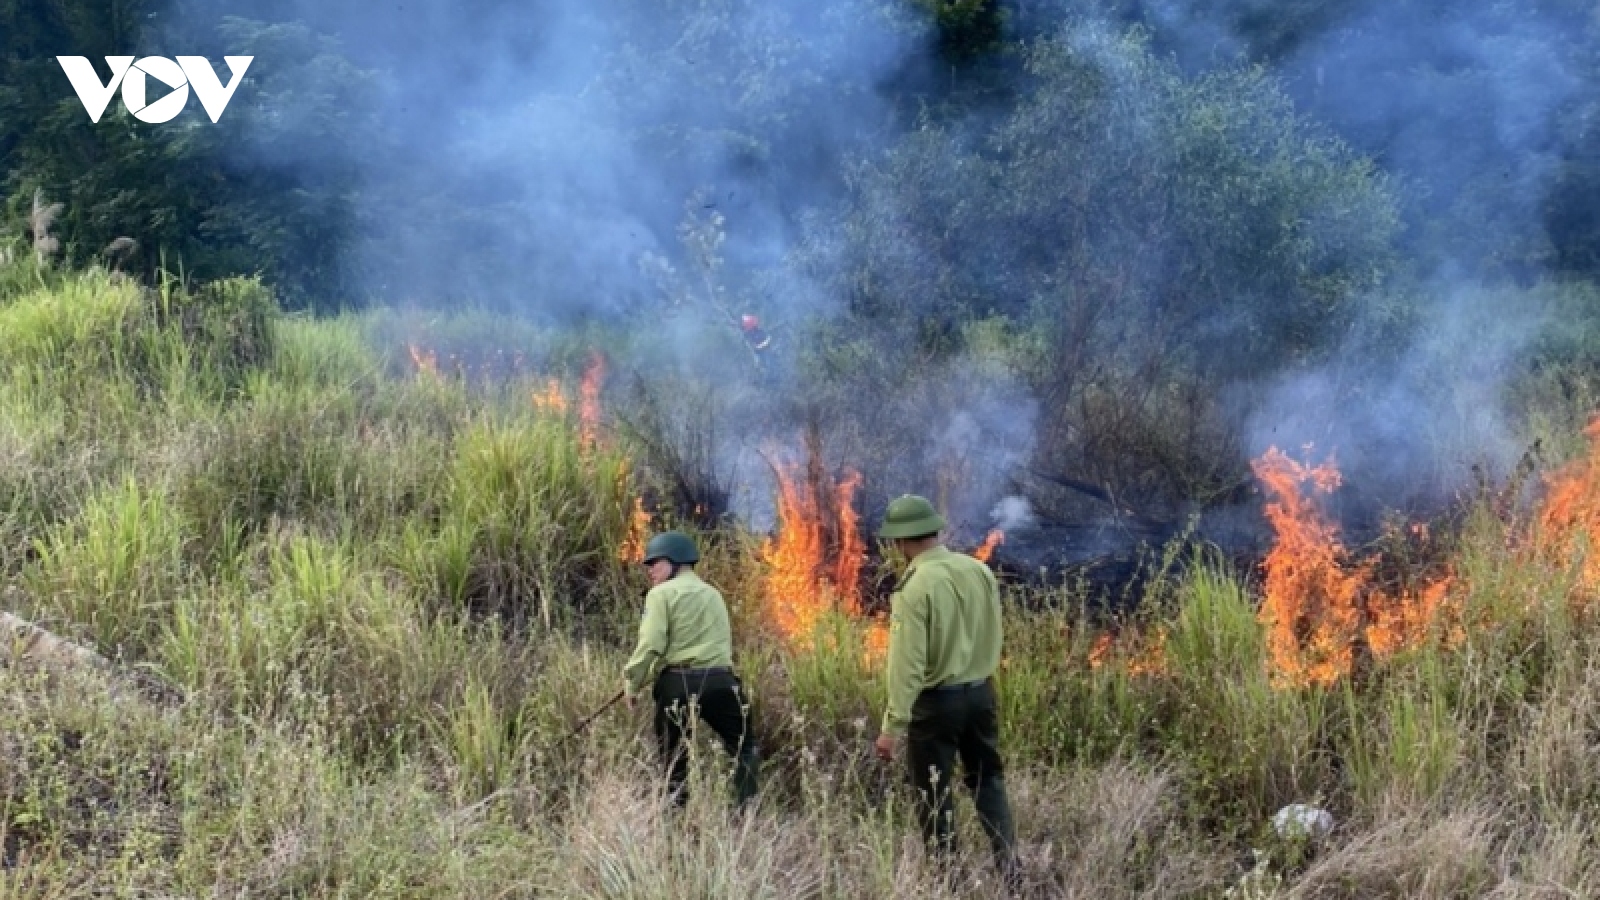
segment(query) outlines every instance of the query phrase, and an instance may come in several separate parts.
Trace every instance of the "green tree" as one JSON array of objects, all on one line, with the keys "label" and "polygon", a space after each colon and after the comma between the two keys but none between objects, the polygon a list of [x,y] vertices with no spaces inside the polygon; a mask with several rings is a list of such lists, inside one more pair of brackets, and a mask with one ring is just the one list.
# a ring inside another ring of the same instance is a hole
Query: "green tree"
[{"label": "green tree", "polygon": [[1397,208],[1381,174],[1322,129],[1300,117],[1274,80],[1259,68],[1238,69],[1190,80],[1150,53],[1144,36],[1085,27],[1034,46],[1027,57],[1032,84],[1025,99],[1002,120],[982,130],[929,125],[910,134],[885,157],[862,162],[852,177],[853,198],[842,225],[815,240],[811,255],[864,320],[895,323],[930,335],[947,334],[962,322],[992,314],[1035,319],[1054,327],[1088,317],[1101,329],[1162,327],[1167,353],[1189,350],[1194,363],[1221,375],[1264,372],[1323,350],[1355,314],[1362,293],[1377,286],[1391,264]]},{"label": "green tree", "polygon": [[106,79],[103,56],[137,54],[161,41],[166,5],[154,3],[39,2],[6,0],[0,13],[0,165],[14,220],[25,219],[36,192],[64,206],[54,225],[66,258],[82,262],[98,257],[116,240],[132,238],[134,251],[120,254],[123,266],[147,274],[164,264],[205,280],[237,273],[263,273],[292,304],[348,297],[341,254],[350,244],[361,155],[379,146],[368,96],[372,78],[349,64],[332,43],[304,27],[231,20],[211,24],[213,37],[228,53],[271,58],[273,65],[253,68],[218,124],[212,124],[194,104],[174,121],[155,126],[137,121],[115,99],[97,124],[89,120],[53,55],[68,50],[91,59]]},{"label": "green tree", "polygon": [[1363,302],[1392,268],[1398,209],[1382,173],[1297,112],[1275,80],[1260,68],[1244,67],[1192,79],[1151,53],[1146,35],[1084,24],[1033,45],[1025,57],[1030,84],[1013,110],[981,128],[926,123],[881,157],[865,160],[852,172],[852,199],[838,224],[813,232],[805,256],[811,272],[847,301],[851,321],[834,332],[841,345],[815,354],[808,371],[823,381],[843,384],[845,396],[891,395],[970,354],[976,320],[1008,321],[1017,333],[1013,369],[1026,378],[1040,404],[1040,467],[1055,473],[1071,472],[1156,501],[1220,491],[1238,463],[1221,407],[1229,386],[1324,357],[1363,314]]}]

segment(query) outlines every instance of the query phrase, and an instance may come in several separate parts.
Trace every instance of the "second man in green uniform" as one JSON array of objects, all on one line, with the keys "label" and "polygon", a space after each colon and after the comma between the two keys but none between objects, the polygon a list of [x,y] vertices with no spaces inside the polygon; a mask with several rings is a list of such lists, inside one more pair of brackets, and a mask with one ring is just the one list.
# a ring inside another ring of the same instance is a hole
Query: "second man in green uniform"
[{"label": "second man in green uniform", "polygon": [[921,798],[925,834],[936,851],[947,853],[953,846],[952,781],[957,757],[999,869],[1009,883],[1016,884],[1015,837],[999,744],[998,707],[992,677],[1000,662],[1002,638],[1001,611],[996,578],[983,562],[943,547],[938,534],[947,524],[927,499],[909,494],[891,502],[879,538],[891,540],[909,565],[893,597],[888,657],[888,707],[876,748],[882,758],[892,760],[903,738],[911,779]]}]

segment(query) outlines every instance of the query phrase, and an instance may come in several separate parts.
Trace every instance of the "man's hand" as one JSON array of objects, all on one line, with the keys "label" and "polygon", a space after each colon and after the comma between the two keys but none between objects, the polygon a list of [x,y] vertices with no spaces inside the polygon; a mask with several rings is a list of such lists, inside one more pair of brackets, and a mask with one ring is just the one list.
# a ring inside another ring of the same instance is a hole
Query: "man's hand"
[{"label": "man's hand", "polygon": [[893,761],[897,753],[900,742],[899,738],[895,735],[886,732],[879,735],[875,743],[875,750],[878,757],[884,761]]},{"label": "man's hand", "polygon": [[625,677],[622,688],[623,702],[631,712],[636,708],[637,699],[632,691],[629,683]]}]

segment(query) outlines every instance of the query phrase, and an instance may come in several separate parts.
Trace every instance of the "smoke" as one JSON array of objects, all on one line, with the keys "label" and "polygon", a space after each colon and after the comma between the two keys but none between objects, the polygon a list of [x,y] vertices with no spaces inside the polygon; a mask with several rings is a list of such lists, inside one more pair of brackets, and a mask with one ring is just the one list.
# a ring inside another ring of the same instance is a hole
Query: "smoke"
[{"label": "smoke", "polygon": [[[392,302],[486,304],[537,318],[564,322],[636,314],[662,302],[657,285],[639,269],[643,255],[681,256],[676,230],[689,197],[727,217],[727,258],[735,267],[756,268],[780,263],[792,243],[796,209],[834,193],[839,159],[871,147],[888,113],[876,86],[908,64],[919,36],[877,13],[870,2],[832,4],[824,11],[802,2],[654,2],[615,0],[476,4],[470,11],[446,0],[412,0],[394,17],[347,1],[299,4],[294,11],[315,30],[338,36],[343,54],[378,73],[377,124],[357,163],[363,188],[354,198],[354,220],[363,224],[347,262],[358,293]],[[310,165],[329,149],[314,140],[300,144],[301,164]],[[249,15],[260,3],[229,4],[233,15]],[[276,61],[265,53],[257,63],[268,78]]]},{"label": "smoke", "polygon": [[[795,444],[807,420],[823,419],[830,466],[862,470],[864,511],[907,489],[934,495],[963,529],[1033,513],[1008,479],[1048,440],[1083,444],[1057,459],[1155,495],[1186,480],[1122,466],[1119,440],[1171,461],[1198,451],[1161,445],[1160,425],[1199,435],[1205,408],[1182,390],[1138,381],[1179,355],[1226,390],[1250,450],[1311,443],[1340,453],[1351,483],[1395,504],[1447,492],[1475,462],[1502,468],[1517,449],[1496,402],[1540,320],[1503,314],[1518,297],[1477,287],[1479,277],[1537,273],[1550,243],[1537,218],[1562,147],[1552,119],[1579,94],[1559,11],[1507,12],[1494,2],[1333,3],[1291,38],[1254,31],[1273,4],[1160,0],[1140,7],[1160,46],[1227,72],[1188,80],[1086,2],[1026,3],[1057,46],[993,70],[993,103],[925,90],[937,42],[913,3],[777,0],[549,0],[525,4],[409,0],[402,14],[377,16],[368,5],[288,0],[293,12],[378,76],[367,146],[351,154],[348,134],[247,148],[262,163],[317,172],[329,156],[350,157],[360,174],[352,200],[359,241],[344,262],[359,293],[390,303],[486,303],[561,327],[595,320],[636,333],[626,366],[650,375],[685,375],[720,398],[723,420],[711,458],[730,476],[733,508],[759,522],[769,507],[760,444],[773,438]],[[995,370],[920,354],[971,340],[961,326],[982,318],[1041,323],[1043,349],[1007,334]],[[1423,287],[1386,297],[1387,197],[1382,185],[1406,196],[1405,273]],[[1398,177],[1384,184],[1305,122],[1318,118]],[[1228,66],[1266,46],[1279,82]],[[743,315],[757,315],[774,341],[756,353],[738,332]],[[281,2],[229,3],[229,14],[281,20]],[[797,371],[845,372],[827,397]],[[1398,324],[1415,330],[1414,346],[1385,343]],[[824,341],[802,324],[821,321],[844,330]],[[273,54],[260,53],[253,74],[271,77]],[[803,359],[822,343],[835,357]]]},{"label": "smoke", "polygon": [[1322,3],[1310,17],[1250,0],[1143,3],[1143,14],[1163,43],[1195,68],[1242,56],[1268,62],[1303,111],[1380,165],[1402,200],[1403,231],[1395,275],[1359,305],[1362,311],[1327,361],[1233,388],[1252,455],[1272,445],[1319,460],[1333,454],[1346,476],[1338,499],[1348,519],[1369,522],[1382,508],[1437,509],[1478,476],[1504,475],[1527,449],[1507,415],[1507,386],[1525,371],[1530,346],[1553,322],[1546,292],[1525,287],[1554,276],[1561,235],[1551,234],[1545,218],[1562,164],[1575,150],[1560,121],[1585,95],[1585,40],[1593,41],[1591,10],[1578,4],[1417,1]]},{"label": "smoke", "polygon": [[1424,510],[1446,503],[1477,474],[1489,478],[1506,476],[1528,448],[1519,443],[1507,418],[1504,386],[1548,322],[1545,299],[1517,291],[1450,283],[1438,285],[1420,315],[1428,323],[1397,357],[1381,358],[1355,338],[1328,364],[1271,382],[1250,418],[1250,449],[1256,455],[1271,445],[1315,462],[1332,457],[1347,477],[1338,499],[1346,518],[1369,525],[1384,508]]},{"label": "smoke", "polygon": [[1008,496],[999,501],[990,512],[991,519],[995,528],[1010,534],[1032,527],[1036,521],[1029,502],[1025,496]]},{"label": "smoke", "polygon": [[[331,157],[350,161],[360,175],[350,201],[356,241],[341,263],[354,294],[391,306],[489,306],[562,330],[597,323],[612,335],[627,334],[615,381],[637,373],[655,393],[657,419],[673,425],[665,435],[728,491],[730,508],[757,523],[771,516],[767,450],[799,447],[809,410],[795,374],[807,323],[827,319],[842,307],[842,297],[790,263],[812,213],[829,210],[842,198],[851,161],[876,155],[902,130],[889,84],[902,90],[932,66],[935,43],[927,17],[912,5],[859,0],[817,4],[795,0],[546,0],[530,3],[411,0],[394,16],[354,2],[249,0],[227,4],[227,14],[270,21],[298,18],[311,33],[336,37],[338,54],[373,73],[371,100],[359,117],[316,106],[329,128],[296,127],[297,141],[280,141],[282,118],[316,92],[315,76],[328,48],[282,53],[283,30],[230,26],[253,41],[263,114],[252,120],[238,162],[305,174]],[[983,429],[1010,433],[1004,445],[1026,447],[1031,419],[1007,411],[940,408],[933,467],[963,458],[972,480],[949,492],[963,510],[982,508],[1000,470],[1019,456],[1008,449],[977,467]],[[852,458],[855,404],[824,414],[839,432],[823,444],[834,469],[860,468],[877,490],[899,478],[869,452]],[[924,422],[905,407],[873,425],[913,443]],[[739,330],[745,316],[754,316],[773,339],[759,350]],[[720,417],[714,448],[688,430],[710,427],[708,396]],[[352,130],[365,143],[352,151]]]},{"label": "smoke", "polygon": [[1576,6],[1547,3],[1508,5],[1491,2],[1446,3],[1414,0],[1410,2],[1373,4],[1302,47],[1283,63],[1283,72],[1308,113],[1331,123],[1343,136],[1405,181],[1415,233],[1409,247],[1428,274],[1448,268],[1486,275],[1537,275],[1552,256],[1541,212],[1565,148],[1557,117],[1577,98],[1582,86],[1574,52],[1585,22]]},{"label": "smoke", "polygon": [[1010,476],[1029,459],[1033,451],[1037,405],[1022,386],[1005,379],[980,379],[959,407],[945,411],[943,421],[933,428],[931,446],[925,465],[934,474],[952,527],[959,532],[980,531],[994,498],[1007,489]]},{"label": "smoke", "polygon": [[[732,500],[732,512],[759,529],[774,520],[771,492],[761,475],[770,464],[802,465],[809,432],[791,420],[808,416],[816,428],[825,467],[837,477],[850,470],[863,476],[855,503],[865,523],[878,522],[891,498],[910,492],[929,497],[946,514],[952,534],[963,540],[984,534],[997,498],[1014,489],[1010,479],[1033,455],[1039,405],[1026,386],[1006,373],[964,362],[942,370],[925,372],[903,381],[896,392],[874,393],[848,387],[808,405],[809,413],[782,415],[729,441],[721,460],[722,469],[741,475]],[[744,400],[759,406],[761,394],[745,396]],[[756,419],[746,410],[743,421]]]}]

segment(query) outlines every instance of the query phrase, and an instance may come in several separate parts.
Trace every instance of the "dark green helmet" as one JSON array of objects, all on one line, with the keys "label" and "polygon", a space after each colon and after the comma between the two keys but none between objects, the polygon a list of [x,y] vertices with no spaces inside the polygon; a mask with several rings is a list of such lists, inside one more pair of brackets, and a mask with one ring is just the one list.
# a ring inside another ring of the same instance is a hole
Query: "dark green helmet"
[{"label": "dark green helmet", "polygon": [[890,502],[884,522],[877,535],[884,539],[919,538],[935,534],[945,528],[946,523],[928,499],[916,495],[904,495]]},{"label": "dark green helmet", "polygon": [[670,531],[654,535],[647,544],[644,554],[644,562],[648,564],[658,559],[665,558],[677,565],[698,563],[700,556],[693,539],[680,531]]}]

